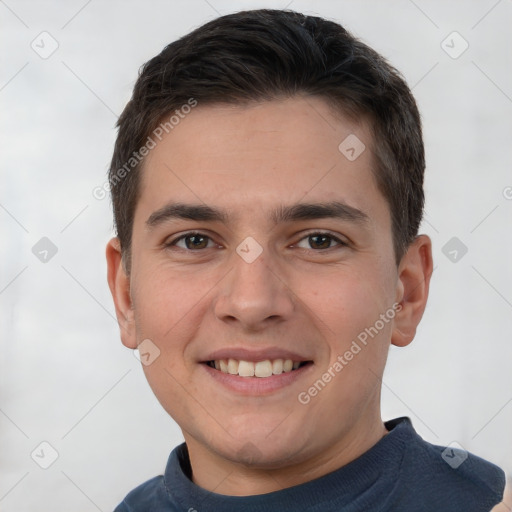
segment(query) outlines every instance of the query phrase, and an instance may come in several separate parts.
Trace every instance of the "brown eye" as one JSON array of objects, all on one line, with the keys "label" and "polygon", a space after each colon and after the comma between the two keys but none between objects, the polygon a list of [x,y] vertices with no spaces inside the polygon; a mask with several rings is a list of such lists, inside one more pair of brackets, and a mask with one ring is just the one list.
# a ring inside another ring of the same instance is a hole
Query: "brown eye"
[{"label": "brown eye", "polygon": [[324,250],[329,249],[335,246],[345,246],[346,244],[338,238],[328,233],[312,233],[301,240],[296,246],[306,249]]},{"label": "brown eye", "polygon": [[210,237],[200,233],[188,233],[181,236],[175,240],[166,245],[169,247],[175,246],[185,250],[199,250],[211,247],[211,241]]},{"label": "brown eye", "polygon": [[311,247],[317,249],[325,249],[329,248],[331,244],[332,238],[326,235],[313,235],[309,236],[309,242]]},{"label": "brown eye", "polygon": [[201,249],[207,247],[209,238],[201,235],[189,235],[184,238],[186,247],[189,249]]}]

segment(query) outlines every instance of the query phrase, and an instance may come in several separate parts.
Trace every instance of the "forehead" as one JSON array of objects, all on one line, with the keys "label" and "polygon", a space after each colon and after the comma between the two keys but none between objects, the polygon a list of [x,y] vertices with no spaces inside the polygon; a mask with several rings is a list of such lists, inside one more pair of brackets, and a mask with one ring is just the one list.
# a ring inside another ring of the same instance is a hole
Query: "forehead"
[{"label": "forehead", "polygon": [[235,105],[198,105],[158,141],[145,160],[142,173],[140,201],[138,207],[155,210],[171,200],[220,206],[239,214],[250,209],[255,212],[299,202],[341,201],[355,208],[364,209],[369,216],[382,214],[384,199],[377,189],[373,175],[372,139],[367,124],[335,115],[323,98],[303,97],[254,103],[247,106]]}]

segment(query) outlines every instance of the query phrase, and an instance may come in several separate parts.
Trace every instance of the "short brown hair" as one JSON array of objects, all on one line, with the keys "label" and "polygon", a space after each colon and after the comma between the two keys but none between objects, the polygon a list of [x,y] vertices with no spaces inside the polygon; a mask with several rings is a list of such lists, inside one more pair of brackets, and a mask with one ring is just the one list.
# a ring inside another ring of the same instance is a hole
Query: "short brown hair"
[{"label": "short brown hair", "polygon": [[285,10],[260,9],[240,12],[223,16],[209,22],[169,45],[142,67],[131,98],[118,121],[118,134],[109,172],[115,226],[121,245],[124,262],[129,261],[134,214],[139,195],[141,167],[144,161],[138,152],[165,117],[193,100],[200,105],[220,103],[240,104],[274,99],[302,94],[323,98],[335,109],[355,119],[368,119],[371,126],[376,164],[374,172],[377,184],[390,206],[394,247],[397,263],[417,235],[424,208],[423,180],[425,163],[420,117],[414,98],[400,73],[375,51],[354,37],[339,24],[322,18]]}]

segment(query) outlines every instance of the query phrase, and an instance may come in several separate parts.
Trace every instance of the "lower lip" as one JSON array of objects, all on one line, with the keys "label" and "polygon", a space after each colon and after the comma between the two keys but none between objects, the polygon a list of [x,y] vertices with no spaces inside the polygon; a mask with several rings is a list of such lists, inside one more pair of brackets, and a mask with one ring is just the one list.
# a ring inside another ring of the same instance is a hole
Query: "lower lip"
[{"label": "lower lip", "polygon": [[243,395],[262,395],[269,394],[292,384],[302,377],[309,373],[313,365],[309,363],[297,369],[289,372],[284,372],[278,375],[274,375],[267,377],[243,377],[236,375],[227,374],[211,367],[206,364],[200,364],[214,380],[230,390]]}]

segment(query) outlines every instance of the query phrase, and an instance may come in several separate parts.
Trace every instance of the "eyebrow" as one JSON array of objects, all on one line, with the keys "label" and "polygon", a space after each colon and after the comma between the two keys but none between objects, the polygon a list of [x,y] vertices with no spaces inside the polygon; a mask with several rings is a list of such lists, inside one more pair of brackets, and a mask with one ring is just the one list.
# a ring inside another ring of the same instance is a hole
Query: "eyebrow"
[{"label": "eyebrow", "polygon": [[[367,224],[370,220],[369,216],[362,211],[339,201],[334,201],[323,203],[298,203],[290,205],[281,205],[271,211],[269,218],[273,223],[290,222],[302,220],[311,220],[329,218],[347,221],[362,225]],[[177,203],[172,202],[152,213],[146,221],[146,226],[151,229],[165,222],[176,219],[211,222],[220,222],[227,223],[229,218],[227,211],[209,205]]]}]

